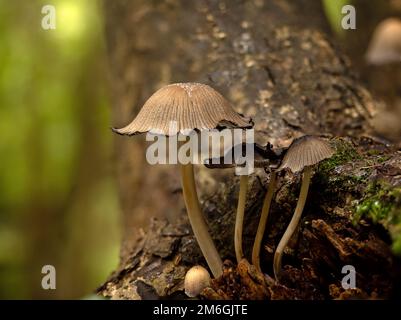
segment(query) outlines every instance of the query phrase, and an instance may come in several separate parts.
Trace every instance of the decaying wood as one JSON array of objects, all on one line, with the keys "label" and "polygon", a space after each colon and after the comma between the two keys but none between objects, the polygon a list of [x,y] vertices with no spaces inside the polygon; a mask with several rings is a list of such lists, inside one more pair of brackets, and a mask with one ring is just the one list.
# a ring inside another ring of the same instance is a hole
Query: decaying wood
[{"label": "decaying wood", "polygon": [[[276,147],[286,147],[294,137],[304,134],[327,134],[338,151],[334,158],[323,163],[315,172],[299,232],[283,260],[283,280],[279,285],[267,280],[263,285],[247,274],[248,266],[245,262],[237,267],[227,262],[226,276],[232,280],[217,280],[204,296],[210,298],[303,298],[308,299],[341,298],[352,296],[371,297],[387,297],[393,295],[399,262],[390,250],[392,230],[385,230],[381,223],[373,224],[369,219],[352,222],[359,203],[367,196],[366,190],[375,180],[393,189],[401,185],[401,156],[398,151],[368,138],[357,138],[371,135],[370,119],[381,107],[356,79],[347,60],[328,39],[319,1],[187,1],[171,0],[161,2],[139,1],[105,1],[106,32],[112,81],[114,126],[120,127],[130,122],[148,96],[161,86],[168,83],[193,81],[206,83],[215,88],[232,102],[237,111],[254,119],[256,141],[264,145],[269,141]],[[183,298],[183,279],[186,271],[191,265],[204,263],[185,215],[176,168],[169,166],[151,166],[145,163],[145,145],[141,139],[116,137],[116,162],[125,229],[120,266],[98,291],[101,295],[123,299]],[[238,191],[238,179],[231,170],[211,170],[199,168],[198,177],[204,212],[208,219],[211,232],[222,257],[233,260],[233,221]],[[281,175],[264,240],[265,250],[261,253],[263,271],[270,275],[273,253],[295,207],[299,185],[299,176]],[[259,168],[252,178],[247,205],[244,241],[245,255],[249,256],[269,175]],[[358,292],[344,293],[341,287],[341,267],[346,264],[353,264],[357,271]],[[136,216],[154,217],[145,232],[135,228]],[[239,285],[235,279],[257,289],[253,294],[232,289]],[[229,283],[219,291],[215,283]],[[333,136],[354,137],[340,139]]]},{"label": "decaying wood", "polygon": [[[397,280],[400,275],[400,261],[392,254],[390,231],[384,220],[375,222],[368,216],[355,221],[357,209],[370,195],[366,190],[375,186],[393,193],[393,199],[380,198],[384,206],[388,200],[397,212],[401,210],[401,152],[367,138],[354,139],[346,138],[332,138],[331,142],[336,151],[334,158],[323,161],[315,171],[298,235],[284,256],[284,269],[280,285],[267,278],[263,280],[247,271],[250,267],[245,261],[237,268],[227,261],[224,276],[216,281],[202,296],[212,299],[243,298],[300,299],[349,298],[391,298],[397,289]],[[205,264],[187,221],[184,216],[178,223],[170,224],[166,220],[154,219],[149,229],[132,248],[129,257],[98,291],[103,295],[114,298],[183,298],[183,278],[187,269],[194,264]],[[272,274],[273,252],[290,219],[295,207],[300,184],[300,175],[281,174],[264,241],[265,247],[261,254],[262,268],[266,274]],[[235,209],[238,190],[238,183],[221,189],[216,195],[204,200],[203,207],[219,250],[224,257],[234,261],[233,234]],[[245,253],[248,258],[256,230],[268,176],[261,169],[253,180],[246,210],[244,243]],[[356,267],[357,290],[345,292],[341,285],[342,269],[346,264]]]}]

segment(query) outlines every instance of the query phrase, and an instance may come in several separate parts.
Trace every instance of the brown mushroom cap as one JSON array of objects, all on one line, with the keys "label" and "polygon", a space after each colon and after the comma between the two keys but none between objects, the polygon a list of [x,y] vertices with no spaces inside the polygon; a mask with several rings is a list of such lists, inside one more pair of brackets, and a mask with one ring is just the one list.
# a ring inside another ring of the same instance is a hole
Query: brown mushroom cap
[{"label": "brown mushroom cap", "polygon": [[305,167],[314,165],[327,158],[331,157],[334,153],[332,149],[329,144],[325,141],[315,136],[306,135],[301,137],[294,140],[290,146],[285,154],[279,169],[289,168],[293,173],[303,170]]},{"label": "brown mushroom cap", "polygon": [[373,34],[373,36],[366,54],[366,59],[368,63],[378,65],[394,62],[401,62],[401,20],[396,18],[387,18],[380,23],[376,28]]},{"label": "brown mushroom cap", "polygon": [[[248,128],[252,127],[250,120],[236,113],[228,101],[219,93],[208,85],[197,83],[175,83],[163,87],[154,93],[146,102],[134,120],[128,125],[120,129],[113,129],[116,133],[127,135],[133,135],[147,132],[169,136],[187,132],[191,130],[209,130],[218,128],[222,126],[230,126],[242,128]],[[176,128],[170,132],[169,125],[176,121]]]}]

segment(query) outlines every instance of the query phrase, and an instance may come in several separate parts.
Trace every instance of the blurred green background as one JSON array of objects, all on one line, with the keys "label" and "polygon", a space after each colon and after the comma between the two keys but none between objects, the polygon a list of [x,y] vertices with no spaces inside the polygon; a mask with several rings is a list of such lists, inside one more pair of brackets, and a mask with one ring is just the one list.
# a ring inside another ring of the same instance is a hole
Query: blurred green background
[{"label": "blurred green background", "polygon": [[[0,239],[0,298],[82,298],[91,293],[117,265],[120,235],[118,202],[111,162],[112,152],[112,135],[109,129],[111,123],[107,81],[107,66],[103,36],[103,24],[100,5],[97,0],[53,0],[49,1],[29,0],[8,1],[0,0]],[[41,267],[46,264],[55,265],[57,273],[57,290],[42,290],[41,285]],[[42,5],[53,4],[57,11],[56,30],[42,30]]]}]

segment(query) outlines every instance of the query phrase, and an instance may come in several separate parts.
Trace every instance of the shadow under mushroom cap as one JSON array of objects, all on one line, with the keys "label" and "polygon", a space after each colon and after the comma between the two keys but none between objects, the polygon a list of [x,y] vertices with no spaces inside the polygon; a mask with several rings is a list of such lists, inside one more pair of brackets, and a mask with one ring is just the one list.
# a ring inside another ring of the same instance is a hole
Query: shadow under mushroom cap
[{"label": "shadow under mushroom cap", "polygon": [[286,152],[279,168],[280,171],[285,168],[289,168],[294,173],[302,170],[308,166],[314,165],[327,158],[329,158],[333,155],[334,151],[327,142],[319,138],[314,136],[309,136],[307,135],[294,140]]},{"label": "shadow under mushroom cap", "polygon": [[208,85],[197,83],[178,83],[165,86],[158,90],[147,100],[135,119],[128,125],[120,129],[112,129],[117,133],[125,135],[131,135],[148,132],[161,135],[171,136],[181,133],[187,133],[191,130],[198,130],[198,131],[215,129],[223,126],[228,127],[248,128],[252,127],[251,119],[246,118],[235,112],[229,102],[219,93]]}]

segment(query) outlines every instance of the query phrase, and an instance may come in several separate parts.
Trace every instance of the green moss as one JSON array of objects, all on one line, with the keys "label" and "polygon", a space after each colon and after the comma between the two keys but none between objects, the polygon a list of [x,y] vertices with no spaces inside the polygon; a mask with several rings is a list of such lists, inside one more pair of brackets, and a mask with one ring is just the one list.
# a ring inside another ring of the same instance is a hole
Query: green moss
[{"label": "green moss", "polygon": [[[379,150],[370,150],[367,152],[368,158],[364,158],[357,150],[352,143],[346,140],[340,138],[333,141],[332,146],[337,152],[330,158],[320,163],[319,168],[314,177],[314,184],[327,201],[331,201],[338,205],[339,193],[349,193],[354,195],[358,200],[363,192],[363,197],[354,208],[353,219],[354,224],[358,223],[361,218],[370,219],[373,223],[382,225],[389,233],[393,242],[392,249],[395,254],[401,255],[401,187],[393,187],[383,182],[378,182],[368,183],[367,179],[371,174],[372,167],[389,159],[389,155],[382,155]],[[363,166],[363,170],[351,170],[347,167],[340,167],[351,163],[355,168]]]},{"label": "green moss", "polygon": [[361,160],[362,158],[361,156],[350,142],[343,140],[339,139],[334,141],[333,146],[335,150],[335,154],[330,158],[323,161],[319,166],[320,172],[327,173],[332,170],[338,166],[346,163],[352,161]]},{"label": "green moss", "polygon": [[368,155],[372,155],[372,156],[376,155],[380,155],[381,153],[379,150],[375,149],[370,149],[372,150],[368,150],[367,153]]},{"label": "green moss", "polygon": [[385,229],[389,231],[393,241],[393,245],[392,248],[395,254],[401,255],[401,187],[395,188],[380,182],[374,182],[367,187],[365,196],[354,209],[353,222],[357,223],[362,217],[370,219],[374,223],[381,224]]},{"label": "green moss", "polygon": [[388,156],[379,156],[377,159],[377,161],[378,163],[382,163],[386,161],[391,157],[387,155]]},{"label": "green moss", "polygon": [[[319,168],[315,175],[314,180],[328,199],[330,197],[329,193],[333,194],[336,199],[336,193],[353,189],[356,184],[360,184],[364,182],[366,177],[369,173],[369,170],[365,170],[356,174],[350,174],[353,170],[341,170],[339,167],[346,164],[354,163],[363,159],[362,157],[355,148],[352,143],[346,140],[340,138],[332,141],[332,146],[335,150],[334,155],[330,158],[323,161],[319,164]],[[338,174],[332,174],[335,169],[339,170]]]}]

